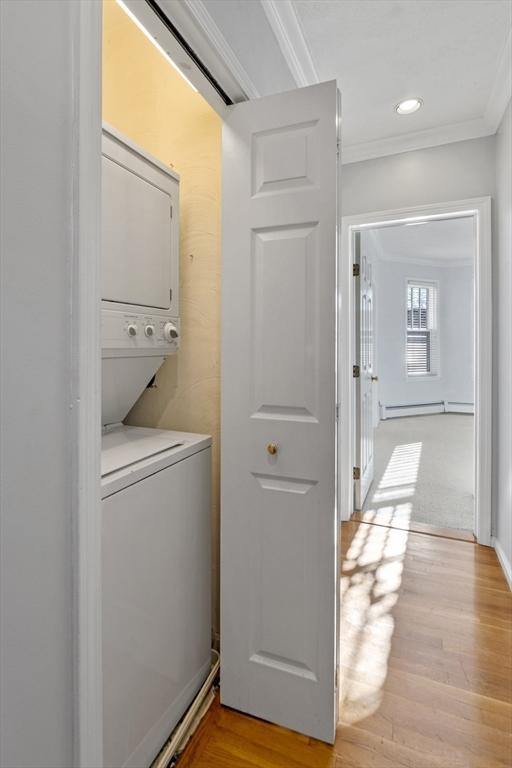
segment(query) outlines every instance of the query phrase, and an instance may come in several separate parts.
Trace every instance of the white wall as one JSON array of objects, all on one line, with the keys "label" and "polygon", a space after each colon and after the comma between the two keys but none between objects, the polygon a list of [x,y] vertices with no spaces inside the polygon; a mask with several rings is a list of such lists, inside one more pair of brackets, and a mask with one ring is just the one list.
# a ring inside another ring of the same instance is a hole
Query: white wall
[{"label": "white wall", "polygon": [[55,0],[1,0],[1,132],[0,159],[1,176],[1,367],[2,371],[0,613],[0,678],[1,702],[0,765],[4,768],[70,768],[73,764],[73,648],[72,495],[74,446],[72,440],[70,399],[71,385],[71,262],[73,249],[71,168],[73,127],[72,69],[76,5]]},{"label": "white wall", "polygon": [[474,369],[474,346],[475,342],[474,327],[474,270],[472,265],[443,268],[439,277],[440,287],[441,360],[442,374],[445,380],[445,399],[451,402],[474,403],[475,374]]},{"label": "white wall", "polygon": [[497,135],[496,148],[496,222],[494,279],[495,293],[495,323],[494,356],[496,362],[494,385],[494,422],[495,440],[493,509],[495,514],[496,538],[510,565],[512,561],[512,303],[511,299],[512,293],[512,107],[510,101]]},{"label": "white wall", "polygon": [[346,165],[342,169],[342,208],[343,216],[461,199],[495,195],[495,136],[433,147]]},{"label": "white wall", "polygon": [[[446,267],[412,264],[405,261],[386,261],[377,264],[375,286],[377,371],[379,378],[379,401],[386,406],[430,403],[447,400],[474,404],[473,270],[472,266]],[[440,375],[430,378],[407,377],[405,367],[405,342],[406,288],[408,278],[437,282],[439,286],[439,321]]]}]

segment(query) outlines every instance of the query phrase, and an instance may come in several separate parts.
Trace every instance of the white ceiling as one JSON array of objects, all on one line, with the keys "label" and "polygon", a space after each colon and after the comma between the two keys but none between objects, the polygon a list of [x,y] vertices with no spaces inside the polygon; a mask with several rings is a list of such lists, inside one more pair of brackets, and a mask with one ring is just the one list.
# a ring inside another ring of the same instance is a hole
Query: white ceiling
[{"label": "white ceiling", "polygon": [[451,266],[459,264],[470,264],[474,257],[474,223],[472,217],[464,218],[439,220],[415,224],[390,226],[371,230],[373,240],[377,246],[380,256],[385,260],[404,260],[413,263],[432,263],[442,266]]},{"label": "white ceiling", "polygon": [[[504,0],[293,0],[320,81],[337,78],[343,97],[343,133],[345,145],[352,145],[484,118],[511,26],[511,2]],[[393,108],[399,101],[412,96],[420,96],[424,101],[424,107],[411,116],[399,116]]]},{"label": "white ceiling", "polygon": [[[336,78],[342,94],[342,161],[349,162],[488,135],[495,133],[512,92],[512,0],[156,0],[235,102]],[[414,115],[400,116],[393,109],[401,99],[419,95],[425,105]],[[141,0],[129,0],[131,7],[147,5]]]}]

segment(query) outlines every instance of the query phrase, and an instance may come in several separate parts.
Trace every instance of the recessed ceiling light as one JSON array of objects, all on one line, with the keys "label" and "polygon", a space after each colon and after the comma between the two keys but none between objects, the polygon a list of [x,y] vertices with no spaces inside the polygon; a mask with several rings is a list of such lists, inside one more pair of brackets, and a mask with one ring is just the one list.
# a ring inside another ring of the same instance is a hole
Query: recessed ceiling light
[{"label": "recessed ceiling light", "polygon": [[401,101],[395,108],[396,112],[401,115],[408,115],[413,113],[420,109],[423,104],[422,99],[415,97]]}]

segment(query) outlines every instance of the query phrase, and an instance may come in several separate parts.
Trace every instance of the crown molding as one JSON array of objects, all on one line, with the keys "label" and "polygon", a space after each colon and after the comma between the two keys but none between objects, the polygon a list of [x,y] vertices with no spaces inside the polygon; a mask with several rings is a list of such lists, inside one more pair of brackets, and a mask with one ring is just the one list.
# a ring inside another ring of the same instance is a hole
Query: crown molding
[{"label": "crown molding", "polygon": [[495,130],[482,118],[436,127],[420,131],[403,134],[373,141],[347,145],[342,145],[342,164],[348,164],[400,153],[433,147],[456,142],[478,138],[494,134]]},{"label": "crown molding", "polygon": [[279,45],[289,69],[298,87],[302,87],[319,83],[319,78],[315,68],[309,48],[306,42],[302,27],[294,6],[291,0],[260,0],[261,5]]},{"label": "crown molding", "polygon": [[493,135],[497,131],[506,108],[512,96],[512,27],[502,52],[494,84],[483,117],[475,119],[373,141],[342,146],[342,163],[347,164],[431,147]]},{"label": "crown molding", "polygon": [[511,27],[503,50],[501,55],[496,78],[487,105],[484,116],[485,121],[494,134],[498,129],[506,108],[512,96],[512,27]]},{"label": "crown molding", "polygon": [[211,48],[231,74],[240,87],[244,94],[249,100],[261,97],[259,91],[208,11],[203,0],[182,0],[182,4],[206,38]]}]

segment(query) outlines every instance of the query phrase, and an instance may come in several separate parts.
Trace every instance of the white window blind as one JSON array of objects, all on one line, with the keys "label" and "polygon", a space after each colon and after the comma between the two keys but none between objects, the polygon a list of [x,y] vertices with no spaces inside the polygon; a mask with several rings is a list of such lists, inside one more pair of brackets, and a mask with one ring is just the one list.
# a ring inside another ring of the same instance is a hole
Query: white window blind
[{"label": "white window blind", "polygon": [[432,283],[409,281],[407,287],[407,331],[406,354],[407,376],[433,376],[439,374],[439,345],[438,322],[438,296],[437,286]]}]

